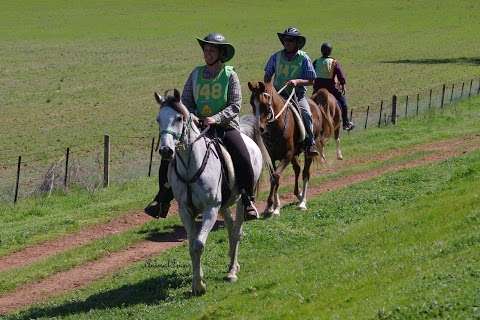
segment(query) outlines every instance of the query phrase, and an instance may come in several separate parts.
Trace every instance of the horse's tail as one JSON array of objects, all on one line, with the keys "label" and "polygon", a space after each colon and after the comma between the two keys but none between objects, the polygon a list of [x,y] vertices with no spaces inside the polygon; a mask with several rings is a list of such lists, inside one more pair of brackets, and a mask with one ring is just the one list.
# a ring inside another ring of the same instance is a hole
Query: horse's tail
[{"label": "horse's tail", "polygon": [[265,145],[259,129],[257,120],[254,115],[248,114],[242,116],[240,120],[241,131],[252,139],[256,143],[260,150],[262,155],[263,163],[264,167],[268,170],[270,177],[273,175],[274,169],[273,163],[267,149]]},{"label": "horse's tail", "polygon": [[319,109],[323,118],[327,121],[322,121],[322,126],[323,136],[326,138],[332,136],[335,130],[334,125],[334,121],[329,111],[327,110],[329,106],[328,107],[329,100],[328,93],[325,89],[320,89],[312,95],[312,100],[317,103]]}]

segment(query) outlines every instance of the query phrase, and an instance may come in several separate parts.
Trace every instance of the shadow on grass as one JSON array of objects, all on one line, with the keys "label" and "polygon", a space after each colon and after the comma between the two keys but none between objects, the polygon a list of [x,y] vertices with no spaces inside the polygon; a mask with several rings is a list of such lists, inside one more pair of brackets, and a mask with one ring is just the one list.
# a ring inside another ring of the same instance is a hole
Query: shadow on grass
[{"label": "shadow on grass", "polygon": [[461,64],[476,65],[480,65],[480,57],[460,57],[456,58],[452,58],[430,59],[403,59],[399,60],[381,61],[382,63],[403,64]]},{"label": "shadow on grass", "polygon": [[[168,261],[160,263],[146,261],[145,268],[154,268],[158,270],[164,270],[169,269],[174,271],[171,273],[157,277],[152,278],[133,284],[123,286],[119,288],[92,295],[85,300],[67,303],[57,306],[40,308],[32,308],[22,313],[18,316],[13,317],[13,319],[32,319],[42,317],[50,317],[48,318],[61,317],[83,313],[87,313],[92,310],[102,310],[114,308],[123,308],[139,304],[150,305],[158,304],[167,299],[171,291],[182,288],[190,288],[191,278],[190,264],[173,261]],[[162,231],[157,229],[139,232],[143,233],[147,233],[146,239],[150,241],[161,242],[180,242],[186,239],[185,229],[179,225],[175,225],[168,230],[162,229]],[[224,227],[223,221],[217,221],[212,232]],[[191,296],[189,289],[184,292],[184,298],[190,298]],[[197,221],[197,228],[202,222]]]}]

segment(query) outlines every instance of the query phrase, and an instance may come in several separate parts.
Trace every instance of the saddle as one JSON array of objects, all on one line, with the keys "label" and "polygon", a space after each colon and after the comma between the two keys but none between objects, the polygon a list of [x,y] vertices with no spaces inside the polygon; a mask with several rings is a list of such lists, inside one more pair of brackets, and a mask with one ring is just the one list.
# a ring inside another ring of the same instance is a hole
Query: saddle
[{"label": "saddle", "polygon": [[306,130],[299,110],[298,103],[296,99],[292,99],[291,102],[288,107],[292,112],[294,116],[295,121],[299,129],[300,134],[297,142],[301,143],[305,140],[306,136]]}]

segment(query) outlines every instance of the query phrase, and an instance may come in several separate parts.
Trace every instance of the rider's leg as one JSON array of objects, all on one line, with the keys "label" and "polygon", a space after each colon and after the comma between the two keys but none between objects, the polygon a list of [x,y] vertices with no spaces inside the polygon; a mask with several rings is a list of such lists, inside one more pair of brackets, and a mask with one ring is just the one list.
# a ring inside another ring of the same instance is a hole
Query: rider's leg
[{"label": "rider's leg", "polygon": [[348,109],[346,97],[336,88],[334,86],[330,91],[335,97],[337,100],[339,104],[341,110],[342,116],[343,128],[346,130],[351,130],[354,128],[354,124],[349,120],[348,115]]},{"label": "rider's leg", "polygon": [[230,129],[225,131],[223,139],[224,144],[231,156],[234,167],[237,184],[242,194],[242,198],[245,208],[246,219],[254,219],[259,217],[258,212],[254,205],[255,196],[254,191],[255,182],[254,175],[249,153],[240,132],[235,129]]},{"label": "rider's leg", "polygon": [[167,216],[170,205],[170,203],[173,198],[173,194],[171,189],[168,184],[168,176],[167,178],[169,164],[170,160],[163,160],[162,158],[159,170],[159,191],[152,202],[146,207],[145,206],[144,212],[151,216],[155,218],[164,218]]},{"label": "rider's leg", "polygon": [[307,135],[306,140],[306,152],[311,155],[319,155],[318,151],[315,146],[315,141],[313,127],[313,123],[311,111],[307,99],[304,97],[298,100],[298,105],[303,119]]}]

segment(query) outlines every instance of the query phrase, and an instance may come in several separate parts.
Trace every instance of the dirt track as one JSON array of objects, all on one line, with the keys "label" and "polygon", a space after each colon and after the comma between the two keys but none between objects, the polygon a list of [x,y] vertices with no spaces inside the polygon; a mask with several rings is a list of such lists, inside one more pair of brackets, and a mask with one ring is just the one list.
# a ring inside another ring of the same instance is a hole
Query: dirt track
[{"label": "dirt track", "polygon": [[[185,236],[183,229],[176,229],[170,233],[149,241],[143,241],[122,251],[113,253],[97,260],[51,276],[41,281],[24,285],[11,292],[0,297],[0,314],[4,314],[60,294],[85,286],[94,281],[107,276],[134,262],[146,259],[175,246],[181,245]],[[342,162],[335,167],[318,169],[318,174],[334,171],[341,167],[377,161],[383,161],[411,154],[420,151],[426,152],[425,156],[415,160],[387,166],[323,182],[321,186],[311,185],[309,192],[310,197],[325,192],[339,189],[352,184],[368,180],[389,172],[433,163],[463,154],[480,148],[480,134],[461,138],[420,145],[403,149],[399,149],[379,155],[367,156]],[[0,271],[27,265],[36,261],[105,236],[121,232],[142,224],[150,219],[145,215],[137,212],[123,215],[106,224],[93,226],[77,233],[30,247],[16,253],[0,258]],[[292,193],[280,196],[283,203],[288,203],[296,200]],[[291,178],[284,178],[281,185],[293,182]]]}]

